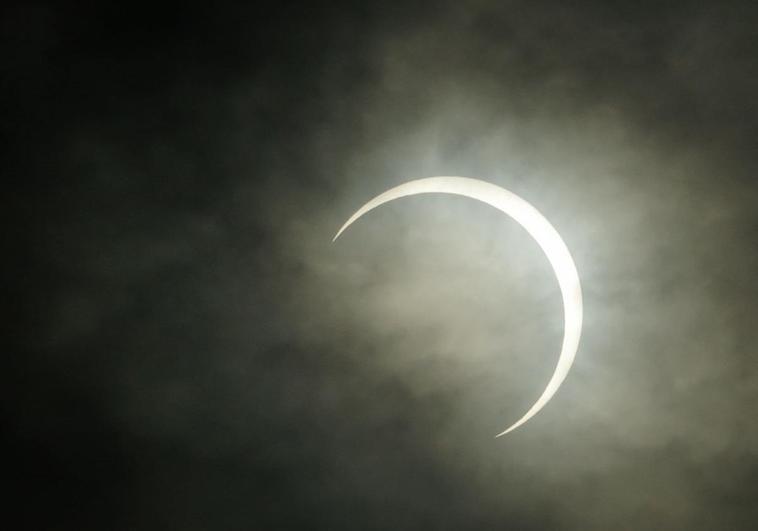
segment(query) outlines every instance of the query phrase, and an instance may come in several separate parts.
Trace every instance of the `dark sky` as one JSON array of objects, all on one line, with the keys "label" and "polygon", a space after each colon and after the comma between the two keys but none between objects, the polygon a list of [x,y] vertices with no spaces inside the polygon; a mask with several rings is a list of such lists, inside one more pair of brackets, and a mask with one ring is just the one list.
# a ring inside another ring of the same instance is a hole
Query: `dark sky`
[{"label": "dark sky", "polygon": [[[474,0],[466,2],[244,3],[163,10],[155,5],[50,5],[28,2],[2,7],[0,53],[4,190],[6,339],[1,385],[6,477],[12,488],[12,512],[34,529],[343,530],[752,530],[758,528],[758,80],[758,9],[753,2],[551,2]],[[520,417],[541,393],[556,364],[562,334],[562,310],[557,283],[540,249],[513,220],[462,197],[424,196],[393,202],[363,218],[333,245],[330,238],[364,201],[398,183],[432,175],[465,175],[499,184],[530,201],[556,226],[574,256],[585,293],[585,327],[574,367],[558,393],[539,416],[497,441],[492,437]]]}]

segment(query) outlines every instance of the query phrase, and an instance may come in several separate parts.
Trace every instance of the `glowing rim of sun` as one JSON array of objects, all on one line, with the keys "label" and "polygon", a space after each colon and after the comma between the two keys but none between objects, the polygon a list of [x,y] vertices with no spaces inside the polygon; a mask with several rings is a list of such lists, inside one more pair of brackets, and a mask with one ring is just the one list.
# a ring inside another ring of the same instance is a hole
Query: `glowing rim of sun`
[{"label": "glowing rim of sun", "polygon": [[481,180],[454,176],[438,176],[410,181],[395,187],[373,198],[356,211],[344,224],[334,237],[333,242],[352,224],[366,213],[387,202],[404,197],[429,193],[453,194],[478,200],[499,210],[516,220],[535,240],[544,252],[556,275],[563,300],[564,314],[564,334],[559,359],[554,372],[542,394],[528,411],[518,420],[495,437],[500,437],[521,426],[541,410],[555,394],[565,379],[573,363],[581,335],[583,312],[581,288],[577,269],[566,245],[556,230],[538,210],[522,198],[503,188]]}]

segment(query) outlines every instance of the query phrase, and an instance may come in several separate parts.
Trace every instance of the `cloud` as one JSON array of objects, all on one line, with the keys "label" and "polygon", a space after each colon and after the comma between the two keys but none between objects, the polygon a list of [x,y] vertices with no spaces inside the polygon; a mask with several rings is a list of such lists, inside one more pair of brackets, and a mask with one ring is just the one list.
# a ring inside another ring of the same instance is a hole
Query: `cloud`
[{"label": "cloud", "polygon": [[[252,13],[235,11],[235,24],[219,12],[162,46],[120,51],[127,77],[155,80],[132,87],[104,74],[97,50],[72,52],[84,80],[107,91],[88,107],[67,84],[50,135],[52,165],[31,165],[52,180],[18,210],[31,213],[35,287],[29,295],[30,322],[20,335],[31,355],[18,369],[12,394],[38,414],[14,416],[14,432],[69,448],[107,444],[105,435],[85,442],[81,425],[111,426],[125,447],[108,458],[134,464],[114,476],[113,498],[131,500],[127,520],[149,528],[155,515],[188,528],[238,526],[386,529],[683,529],[746,528],[757,517],[753,504],[758,428],[749,413],[758,396],[754,364],[756,271],[755,154],[747,139],[755,128],[751,8],[727,10],[510,2],[467,2],[393,9],[327,10],[307,20],[280,13],[260,36],[239,27]],[[574,369],[550,404],[526,425],[496,442],[492,437],[522,415],[543,390],[557,360],[562,332],[560,296],[549,265],[536,244],[507,216],[463,198],[420,196],[381,206],[331,244],[336,229],[365,200],[405,180],[440,174],[479,177],[503,186],[531,201],[559,230],[575,258],[585,291],[585,329]],[[56,423],[68,410],[56,393],[76,395],[85,413],[64,430]],[[181,44],[206,34],[219,39],[189,59]],[[151,48],[163,49],[173,68],[165,73]],[[88,478],[87,460],[76,453],[83,477]]]}]

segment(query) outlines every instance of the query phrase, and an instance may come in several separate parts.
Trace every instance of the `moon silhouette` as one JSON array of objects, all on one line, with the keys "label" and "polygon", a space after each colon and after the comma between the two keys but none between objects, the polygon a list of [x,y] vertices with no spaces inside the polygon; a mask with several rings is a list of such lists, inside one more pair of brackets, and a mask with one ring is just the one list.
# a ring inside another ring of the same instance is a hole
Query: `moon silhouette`
[{"label": "moon silhouette", "polygon": [[574,262],[563,240],[555,229],[540,212],[525,200],[505,189],[490,183],[476,179],[450,176],[441,176],[410,181],[393,188],[375,197],[362,206],[347,220],[334,237],[333,242],[354,222],[369,211],[389,201],[408,196],[430,193],[439,193],[463,196],[478,200],[491,206],[512,217],[533,237],[544,252],[556,275],[562,296],[564,311],[564,333],[560,355],[554,372],[542,394],[528,411],[518,420],[495,437],[500,437],[521,426],[541,410],[554,395],[566,377],[573,363],[578,346],[582,328],[583,310],[580,281]]}]

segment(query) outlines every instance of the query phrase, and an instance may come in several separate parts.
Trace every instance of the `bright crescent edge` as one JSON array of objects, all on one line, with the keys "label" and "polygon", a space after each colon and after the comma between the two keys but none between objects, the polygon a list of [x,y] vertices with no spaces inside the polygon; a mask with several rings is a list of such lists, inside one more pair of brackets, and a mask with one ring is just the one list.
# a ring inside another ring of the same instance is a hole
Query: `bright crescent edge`
[{"label": "bright crescent edge", "polygon": [[574,361],[581,333],[583,314],[581,287],[576,267],[567,247],[558,233],[542,214],[525,200],[505,189],[487,182],[465,177],[439,176],[410,181],[390,189],[367,202],[348,219],[333,238],[333,242],[354,222],[372,209],[395,199],[425,193],[443,193],[463,196],[481,201],[499,210],[513,218],[534,238],[545,254],[555,273],[562,295],[564,310],[564,335],[559,359],[555,370],[544,391],[531,408],[518,420],[495,437],[499,437],[508,433],[525,423],[543,408],[556,392],[566,377]]}]

